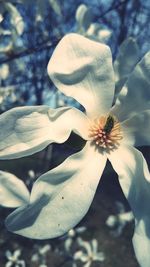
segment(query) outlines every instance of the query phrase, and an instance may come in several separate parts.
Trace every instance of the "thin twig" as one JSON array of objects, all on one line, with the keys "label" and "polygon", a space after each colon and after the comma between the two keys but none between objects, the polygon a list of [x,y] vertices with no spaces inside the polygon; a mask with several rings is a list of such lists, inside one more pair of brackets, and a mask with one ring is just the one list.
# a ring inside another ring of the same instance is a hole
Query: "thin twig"
[{"label": "thin twig", "polygon": [[[33,48],[26,49],[20,52],[15,54],[14,52],[13,54],[13,50],[11,56],[8,57],[4,59],[0,60],[0,64],[3,64],[16,59],[18,58],[25,57],[25,56],[45,50],[49,49],[56,45],[59,41],[61,39],[57,39],[52,42],[51,43],[48,39],[45,43],[45,41],[41,44],[36,47],[31,47]],[[42,45],[45,44],[44,46]]]}]

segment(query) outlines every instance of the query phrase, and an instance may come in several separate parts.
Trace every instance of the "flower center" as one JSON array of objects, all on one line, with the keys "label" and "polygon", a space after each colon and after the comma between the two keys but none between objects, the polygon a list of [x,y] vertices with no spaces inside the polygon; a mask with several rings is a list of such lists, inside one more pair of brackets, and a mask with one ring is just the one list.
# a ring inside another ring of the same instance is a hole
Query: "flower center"
[{"label": "flower center", "polygon": [[118,147],[120,142],[119,141],[123,138],[121,130],[120,124],[117,119],[117,118],[112,115],[108,114],[110,115],[102,116],[94,121],[94,122],[91,126],[89,132],[89,137],[91,137],[97,146],[107,149],[114,149]]}]

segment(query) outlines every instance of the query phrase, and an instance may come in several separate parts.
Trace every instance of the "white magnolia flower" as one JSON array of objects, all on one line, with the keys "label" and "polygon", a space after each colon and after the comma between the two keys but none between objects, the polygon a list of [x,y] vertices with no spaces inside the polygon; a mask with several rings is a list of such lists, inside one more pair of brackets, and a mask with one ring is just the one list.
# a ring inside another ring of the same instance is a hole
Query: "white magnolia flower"
[{"label": "white magnolia flower", "polygon": [[17,267],[25,267],[26,265],[24,260],[20,260],[19,258],[21,254],[21,250],[19,249],[15,250],[12,254],[8,249],[5,254],[5,255],[8,260],[6,264],[5,263],[5,267],[12,267],[10,266]]},{"label": "white magnolia flower", "polygon": [[99,252],[98,249],[98,243],[96,239],[94,239],[90,242],[84,241],[80,238],[78,238],[78,244],[81,246],[82,250],[76,251],[73,257],[74,261],[79,260],[84,263],[83,266],[84,267],[90,267],[94,261],[104,262],[103,261],[105,260],[105,256],[103,252]]},{"label": "white magnolia flower", "polygon": [[95,42],[76,34],[69,34],[62,39],[55,50],[48,65],[48,72],[52,80],[58,89],[65,94],[74,98],[85,108],[85,114],[79,110],[69,107],[51,109],[47,106],[39,106],[15,108],[4,113],[0,117],[0,159],[6,159],[17,158],[33,154],[41,150],[51,143],[62,143],[66,141],[72,131],[87,141],[85,146],[81,151],[70,156],[63,163],[39,177],[33,185],[29,203],[23,207],[17,209],[6,218],[6,225],[9,230],[27,237],[41,239],[56,237],[62,235],[77,224],[87,212],[93,199],[100,179],[108,159],[119,177],[119,181],[123,191],[131,206],[135,219],[135,231],[133,239],[134,247],[139,261],[143,267],[149,267],[150,258],[149,254],[150,246],[150,221],[149,217],[150,209],[150,177],[147,164],[141,152],[133,146],[149,145],[149,136],[150,126],[149,121],[150,109],[150,53],[147,53],[132,73],[126,84],[127,94],[116,104],[112,106],[114,95],[114,75],[110,50],[106,45]]}]

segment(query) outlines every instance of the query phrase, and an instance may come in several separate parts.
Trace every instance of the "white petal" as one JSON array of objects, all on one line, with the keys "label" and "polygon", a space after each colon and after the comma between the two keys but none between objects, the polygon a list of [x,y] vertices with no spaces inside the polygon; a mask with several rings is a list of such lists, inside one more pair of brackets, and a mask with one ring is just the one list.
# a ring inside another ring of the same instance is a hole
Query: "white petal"
[{"label": "white petal", "polygon": [[91,257],[92,253],[92,248],[90,242],[86,241],[85,242],[82,238],[78,238],[77,240],[79,245],[85,249],[86,250],[87,258],[90,254]]},{"label": "white petal", "polygon": [[67,238],[64,242],[64,246],[66,251],[70,251],[71,246],[73,242],[73,239],[71,238]]},{"label": "white petal", "polygon": [[83,251],[79,250],[81,251],[76,251],[73,257],[75,261],[76,260],[81,259],[82,255],[83,257],[84,255]]},{"label": "white petal", "polygon": [[5,255],[8,260],[10,260],[12,256],[12,255],[11,251],[7,250],[6,249]]},{"label": "white petal", "polygon": [[102,252],[98,252],[95,257],[95,260],[102,262],[105,260],[105,254]]},{"label": "white petal", "polygon": [[10,261],[8,261],[5,266],[5,267],[9,267],[13,266],[13,263]]},{"label": "white petal", "polygon": [[123,88],[124,89],[121,90],[126,91],[126,95],[123,98],[119,99],[118,104],[116,100],[116,104],[112,109],[112,113],[113,113],[117,116],[120,121],[122,121],[134,115],[138,112],[143,111],[149,109],[150,105],[150,52],[148,52],[143,58],[136,66],[134,70],[129,77],[127,82]]},{"label": "white petal", "polygon": [[21,251],[22,250],[18,249],[14,251],[14,255],[13,255],[16,260],[20,257],[21,253]]},{"label": "white petal", "polygon": [[150,110],[146,110],[133,116],[126,120],[121,124],[121,129],[122,127],[124,137],[123,139],[124,143],[135,146],[141,146],[150,145]]},{"label": "white petal", "polygon": [[62,39],[56,48],[49,62],[48,67],[48,73],[51,78],[58,89],[68,96],[72,97],[85,107],[88,115],[93,117],[103,113],[106,113],[111,106],[114,94],[114,75],[112,65],[112,60],[110,50],[107,46],[88,39],[84,37],[77,34],[68,34]]},{"label": "white petal", "polygon": [[112,31],[106,28],[102,28],[104,29],[100,29],[98,32],[98,35],[97,36],[99,41],[105,43],[106,43],[110,40],[109,39],[112,35]]},{"label": "white petal", "polygon": [[[134,233],[133,240],[133,244],[136,256],[141,267],[149,267],[150,263],[150,236],[146,234],[144,229],[144,234],[142,233],[143,234],[136,232]],[[142,225],[140,228],[140,233],[142,229]],[[143,229],[145,228],[143,225]]]},{"label": "white petal", "polygon": [[115,93],[118,94],[129,76],[133,70],[135,66],[140,59],[141,52],[136,41],[136,40],[131,37],[130,37],[124,41],[119,48],[119,52],[115,61],[114,62],[114,67],[116,78],[116,89]]},{"label": "white petal", "polygon": [[93,146],[92,147],[89,141],[82,151],[71,156],[60,165],[43,175],[35,182],[31,195],[31,201],[29,205],[18,209],[8,216],[6,221],[6,225],[9,230],[24,236],[37,239],[43,239],[56,237],[62,235],[66,232],[74,227],[83,217],[87,212],[92,201],[102,172],[106,163],[106,157],[97,152]]},{"label": "white petal", "polygon": [[92,244],[92,248],[95,255],[96,254],[98,250],[98,241],[95,239],[93,239],[91,243]]},{"label": "white petal", "polygon": [[83,226],[76,228],[76,232],[77,234],[85,232],[87,229],[87,227]]},{"label": "white petal", "polygon": [[78,30],[82,32],[82,31],[86,31],[90,25],[90,22],[91,24],[93,18],[93,14],[91,8],[88,7],[84,4],[80,4],[82,5],[79,5],[76,11],[75,17],[77,22]]},{"label": "white petal", "polygon": [[119,177],[120,184],[125,195],[128,200],[134,215],[136,221],[135,228],[135,233],[133,239],[134,247],[137,258],[142,267],[149,267],[150,257],[149,249],[150,247],[150,204],[149,206],[150,200],[150,176],[147,165],[142,155],[139,151],[132,147],[121,147],[110,155],[109,158],[114,169],[118,173]]},{"label": "white petal", "polygon": [[[20,267],[21,264],[21,267],[26,267],[26,264],[24,260],[18,260],[18,267]],[[43,265],[43,267],[47,267],[47,265]],[[16,265],[16,267],[17,267],[17,266]]]},{"label": "white petal", "polygon": [[0,159],[8,159],[21,157],[33,154],[45,148],[49,144],[53,142],[62,143],[67,140],[72,130],[73,131],[78,134],[82,137],[86,139],[88,134],[88,119],[83,113],[78,110],[74,108],[67,108],[67,107],[55,109],[51,109],[47,106],[35,106],[31,107],[21,107],[12,109],[4,113],[0,117]]},{"label": "white petal", "polygon": [[14,207],[18,207],[27,204],[29,201],[29,192],[23,181],[22,181],[19,179],[14,175],[10,173],[2,171],[0,171],[0,205],[4,206],[5,207],[9,207],[13,208]]},{"label": "white petal", "polygon": [[92,261],[90,259],[88,262],[83,265],[83,267],[90,267],[92,263]]}]

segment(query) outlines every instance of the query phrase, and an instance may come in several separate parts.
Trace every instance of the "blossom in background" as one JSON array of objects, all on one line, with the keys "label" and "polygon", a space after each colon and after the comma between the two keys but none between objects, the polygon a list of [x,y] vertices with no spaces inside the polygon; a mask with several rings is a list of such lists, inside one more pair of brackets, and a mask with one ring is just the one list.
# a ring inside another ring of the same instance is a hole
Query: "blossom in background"
[{"label": "blossom in background", "polygon": [[[89,241],[84,241],[80,238],[78,238],[77,241],[78,241],[78,245],[81,246],[81,250],[76,251],[73,256],[74,261],[76,261],[78,260],[84,263],[82,266],[85,267],[89,267],[91,266],[93,262],[97,261],[102,262],[105,260],[105,256],[103,252],[99,252],[98,249],[98,243],[96,239],[91,240],[93,241],[87,242]],[[74,267],[77,266],[74,262]]]},{"label": "blossom in background", "polygon": [[6,257],[8,261],[7,262],[5,265],[5,267],[12,267],[10,266],[15,267],[25,267],[26,265],[24,260],[19,259],[21,255],[21,251],[22,250],[18,249],[16,250],[12,253],[11,251],[7,250],[5,254]]},{"label": "blossom in background", "polygon": [[116,205],[118,213],[114,215],[109,215],[106,221],[106,225],[110,228],[111,228],[111,234],[115,237],[117,237],[121,235],[125,226],[129,223],[133,222],[134,218],[133,213],[130,211],[125,211],[125,207],[124,207],[123,203],[119,202],[116,202]]},{"label": "blossom in background", "polygon": [[1,10],[2,14],[0,15],[4,16],[3,20],[5,20],[7,16],[5,16],[6,12],[8,12],[9,18],[9,30],[4,30],[6,29],[1,26],[0,27],[0,32],[3,37],[7,36],[5,35],[9,36],[9,42],[6,46],[5,38],[2,38],[3,42],[1,42],[0,51],[0,53],[4,53],[5,54],[10,53],[16,51],[21,51],[25,48],[23,48],[23,44],[21,41],[20,36],[23,34],[24,30],[25,27],[23,18],[21,14],[17,8],[16,7],[16,6],[11,3],[4,1],[2,1],[1,4]]},{"label": "blossom in background", "polygon": [[[0,86],[0,106],[1,110],[2,110],[6,109],[7,101],[15,102],[16,101],[15,90],[16,89],[15,86],[11,85],[13,86],[8,86],[4,87]],[[1,80],[1,76],[0,78]]]},{"label": "blossom in background", "polygon": [[34,182],[35,182],[36,178],[36,174],[34,170],[30,169],[27,174],[27,178],[25,182],[26,184],[29,188],[32,187]]},{"label": "blossom in background", "polygon": [[29,177],[34,180],[36,175],[35,174],[34,170],[30,169],[28,172]]},{"label": "blossom in background", "polygon": [[37,246],[36,249],[37,252],[33,254],[31,258],[31,262],[36,262],[40,264],[39,267],[47,267],[46,260],[47,253],[51,250],[51,245],[49,244],[47,244],[43,246]]},{"label": "blossom in background", "polygon": [[[56,87],[65,94],[72,97],[85,108],[85,114],[76,108],[66,107],[51,110],[48,106],[39,106],[15,108],[4,113],[0,117],[0,159],[6,159],[17,158],[33,154],[41,150],[51,143],[62,143],[66,141],[72,132],[78,135],[86,141],[84,148],[79,152],[68,157],[62,164],[39,177],[34,184],[32,189],[29,203],[17,209],[6,218],[6,225],[9,230],[18,234],[31,238],[43,239],[56,237],[62,235],[76,225],[84,216],[87,212],[95,194],[101,176],[105,167],[107,159],[111,162],[112,167],[118,174],[121,187],[131,206],[135,219],[135,230],[133,241],[136,255],[142,267],[149,267],[149,252],[150,244],[149,240],[150,230],[149,208],[150,193],[150,178],[147,164],[141,152],[134,147],[149,145],[149,136],[150,126],[149,122],[150,92],[149,88],[150,82],[150,53],[146,54],[133,71],[125,85],[128,93],[112,106],[114,95],[114,75],[110,50],[106,45],[95,42],[77,34],[69,34],[62,39],[55,50],[48,65],[48,72]],[[142,248],[147,249],[143,253]]]},{"label": "blossom in background", "polygon": [[67,234],[63,237],[65,239],[64,244],[65,249],[66,251],[70,251],[71,247],[74,242],[75,239],[81,234],[86,231],[87,228],[83,226],[81,227],[77,227],[73,229],[70,229]]},{"label": "blossom in background", "polygon": [[9,72],[9,65],[7,64],[2,64],[0,67],[0,83],[2,78],[4,80],[8,78]]},{"label": "blossom in background", "polygon": [[82,5],[79,5],[76,11],[76,15],[75,16],[77,24],[77,32],[93,40],[98,41],[103,43],[107,43],[109,40],[112,34],[111,30],[107,29],[109,28],[104,28],[101,24],[97,23],[93,23],[93,14],[92,9],[88,7],[84,4],[80,4]]}]

